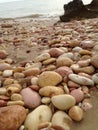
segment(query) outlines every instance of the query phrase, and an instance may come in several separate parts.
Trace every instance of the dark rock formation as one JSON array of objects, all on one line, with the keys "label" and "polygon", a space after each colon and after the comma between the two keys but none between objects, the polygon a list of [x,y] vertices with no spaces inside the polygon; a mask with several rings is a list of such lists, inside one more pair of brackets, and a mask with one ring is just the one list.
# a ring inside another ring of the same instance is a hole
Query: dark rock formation
[{"label": "dark rock formation", "polygon": [[96,9],[98,9],[98,0],[94,0],[90,3],[92,4],[86,5],[84,5],[82,1],[83,0],[74,0],[70,2],[69,3],[64,5],[64,15],[60,16],[60,20],[63,22],[66,22],[71,20],[74,19],[89,18],[94,18],[98,16],[98,10],[93,10],[95,9],[94,8],[96,5]]}]

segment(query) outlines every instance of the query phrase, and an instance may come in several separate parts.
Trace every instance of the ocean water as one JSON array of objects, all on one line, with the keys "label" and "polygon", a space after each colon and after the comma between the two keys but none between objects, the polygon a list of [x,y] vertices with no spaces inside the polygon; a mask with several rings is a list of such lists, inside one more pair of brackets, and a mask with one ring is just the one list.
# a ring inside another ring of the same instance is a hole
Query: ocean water
[{"label": "ocean water", "polygon": [[[63,6],[65,4],[73,0],[0,0],[0,18],[10,18],[21,17],[31,15],[40,15],[42,17],[53,17],[61,15],[64,13]],[[90,3],[92,1],[90,0],[83,0],[83,3],[86,4]]]}]

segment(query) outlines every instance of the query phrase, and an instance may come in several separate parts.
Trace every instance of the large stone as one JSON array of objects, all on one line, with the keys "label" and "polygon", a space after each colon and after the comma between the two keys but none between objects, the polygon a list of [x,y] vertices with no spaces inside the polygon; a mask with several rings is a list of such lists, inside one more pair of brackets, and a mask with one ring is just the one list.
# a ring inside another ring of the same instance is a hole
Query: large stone
[{"label": "large stone", "polygon": [[30,88],[24,88],[23,90],[22,88],[21,94],[23,98],[26,108],[27,107],[32,109],[35,108],[40,105],[41,101],[41,98],[39,94],[35,91],[34,91]]},{"label": "large stone", "polygon": [[50,122],[52,116],[52,112],[50,108],[46,105],[40,105],[40,106],[35,109],[35,110],[28,114],[27,118],[26,119],[24,125],[26,126],[24,127],[28,129],[26,130],[38,130],[38,128],[41,123]]},{"label": "large stone", "polygon": [[18,129],[24,121],[26,118],[27,111],[26,111],[24,107],[18,105],[14,105],[14,106],[1,107],[0,110],[0,130],[18,130]]},{"label": "large stone", "polygon": [[39,75],[38,83],[40,87],[50,86],[54,86],[61,82],[62,81],[62,77],[57,73],[53,71],[47,71],[43,72],[43,73]]},{"label": "large stone", "polygon": [[87,86],[85,85],[93,86],[94,84],[93,80],[90,79],[86,77],[75,74],[69,74],[69,76],[68,76],[70,80],[72,80],[74,82],[79,84],[80,85],[84,85]]},{"label": "large stone", "polygon": [[54,106],[60,110],[67,110],[73,106],[75,105],[76,101],[74,97],[68,94],[63,94],[61,95],[57,95],[52,97],[51,100]]},{"label": "large stone", "polygon": [[72,119],[67,115],[68,114],[62,111],[58,111],[53,115],[52,120],[52,128],[54,128],[56,130],[70,130],[70,125],[71,127]]}]

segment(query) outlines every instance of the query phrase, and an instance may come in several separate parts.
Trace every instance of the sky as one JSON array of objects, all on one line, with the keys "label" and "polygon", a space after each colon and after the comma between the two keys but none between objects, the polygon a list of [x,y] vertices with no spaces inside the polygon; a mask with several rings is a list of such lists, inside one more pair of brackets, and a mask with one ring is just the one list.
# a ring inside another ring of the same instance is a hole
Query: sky
[{"label": "sky", "polygon": [[[0,3],[9,2],[16,1],[20,1],[18,0],[0,0]],[[93,0],[83,0],[83,3],[87,4],[91,2]],[[73,0],[70,0],[71,2]],[[69,1],[67,0],[64,1]],[[24,1],[25,1],[26,0],[24,0]]]}]

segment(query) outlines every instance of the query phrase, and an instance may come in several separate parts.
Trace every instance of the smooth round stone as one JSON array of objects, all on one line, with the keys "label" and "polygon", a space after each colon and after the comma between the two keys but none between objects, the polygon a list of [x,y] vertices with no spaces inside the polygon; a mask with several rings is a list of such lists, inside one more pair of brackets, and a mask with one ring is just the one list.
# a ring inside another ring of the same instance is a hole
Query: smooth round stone
[{"label": "smooth round stone", "polygon": [[4,50],[0,50],[0,59],[5,59],[8,55],[8,53]]},{"label": "smooth round stone", "polygon": [[14,79],[8,78],[7,77],[3,83],[5,86],[9,85],[14,83]]},{"label": "smooth round stone", "polygon": [[70,92],[70,96],[71,95],[75,98],[77,103],[81,102],[84,98],[84,92],[80,89],[82,88],[77,88],[79,89],[75,89]]},{"label": "smooth round stone", "polygon": [[17,93],[15,93],[11,95],[11,101],[20,101],[18,100],[22,101],[23,99],[21,95]]},{"label": "smooth round stone", "polygon": [[24,106],[24,102],[20,100],[16,101],[9,101],[7,102],[7,106],[10,106],[13,105],[11,106],[16,105]]},{"label": "smooth round stone", "polygon": [[51,121],[52,113],[51,109],[46,105],[41,105],[35,109],[30,113],[28,114],[24,123],[25,128],[27,128],[29,130],[38,130],[38,128],[41,123],[50,122]]},{"label": "smooth round stone", "polygon": [[4,70],[2,75],[4,76],[2,77],[9,77],[13,75],[13,70]]},{"label": "smooth round stone", "polygon": [[71,118],[75,121],[81,121],[83,118],[83,114],[84,116],[83,111],[79,106],[74,106],[71,108],[70,109],[68,113]]},{"label": "smooth round stone", "polygon": [[79,61],[81,59],[81,55],[77,52],[74,52],[74,55],[73,60],[75,61]]},{"label": "smooth round stone", "polygon": [[96,55],[92,56],[91,60],[91,64],[96,68],[98,68],[98,54],[94,54]]},{"label": "smooth round stone", "polygon": [[22,88],[21,94],[23,98],[23,100],[25,104],[25,106],[32,109],[38,107],[41,103],[41,99],[40,95],[36,92],[29,88],[24,88],[23,90]]},{"label": "smooth round stone", "polygon": [[44,53],[40,55],[35,59],[36,62],[40,62],[46,60],[50,58],[50,54],[48,53]]},{"label": "smooth round stone", "polygon": [[57,66],[59,67],[63,66],[67,66],[70,67],[73,63],[73,62],[70,58],[66,57],[59,57],[56,61]]},{"label": "smooth round stone", "polygon": [[21,73],[26,69],[23,67],[15,67],[14,69],[14,73]]},{"label": "smooth round stone", "polygon": [[49,53],[51,57],[57,57],[63,54],[64,52],[64,51],[58,48],[51,48],[48,53]]},{"label": "smooth round stone", "polygon": [[56,69],[56,66],[52,64],[49,65],[45,68],[47,72],[48,71],[52,71]]},{"label": "smooth round stone", "polygon": [[15,72],[14,74],[14,78],[19,79],[20,78],[24,78],[26,76],[24,74],[19,72]]},{"label": "smooth round stone", "polygon": [[72,59],[74,58],[74,57],[73,53],[69,52],[67,53],[65,53],[58,57],[58,58],[65,57]]},{"label": "smooth round stone", "polygon": [[86,77],[75,74],[69,74],[69,76],[68,76],[71,81],[72,79],[72,81],[81,85],[88,85],[93,86],[94,84],[93,80],[90,79]]},{"label": "smooth round stone", "polygon": [[6,88],[2,87],[1,89],[0,87],[0,95],[5,95],[7,91]]},{"label": "smooth round stone", "polygon": [[68,52],[68,48],[64,47],[59,47],[59,49],[60,49],[66,53]]},{"label": "smooth round stone", "polygon": [[60,110],[67,110],[76,104],[76,101],[74,97],[68,94],[61,94],[63,95],[58,95],[54,96],[51,98],[51,102],[52,102],[54,106]]},{"label": "smooth round stone", "polygon": [[94,81],[94,83],[98,85],[98,73],[96,73],[92,76],[92,80]]},{"label": "smooth round stone", "polygon": [[31,84],[34,85],[38,85],[38,77],[35,77],[31,78]]},{"label": "smooth round stone", "polygon": [[79,41],[78,39],[74,39],[69,42],[69,46],[73,48],[74,47],[78,46],[80,42]]},{"label": "smooth round stone", "polygon": [[51,102],[51,98],[49,97],[43,97],[41,100],[42,103],[45,104],[49,104]]},{"label": "smooth round stone", "polygon": [[26,118],[27,112],[25,108],[21,106],[17,105],[12,105],[14,106],[1,107],[0,110],[0,129],[3,130],[17,130],[22,124],[25,120]]},{"label": "smooth round stone", "polygon": [[51,120],[52,124],[52,128],[54,128],[56,130],[70,130],[71,125],[72,121],[72,120],[68,115],[68,114],[63,111],[58,111],[55,113],[54,114],[52,118],[52,122]]},{"label": "smooth round stone", "polygon": [[32,68],[28,69],[24,71],[23,72],[24,75],[27,76],[36,76],[40,74],[40,69],[38,68]]},{"label": "smooth round stone", "polygon": [[98,51],[98,45],[95,45],[93,49],[94,51]]},{"label": "smooth round stone", "polygon": [[80,86],[80,85],[74,82],[69,80],[68,83],[68,87],[73,88],[79,88]]},{"label": "smooth round stone", "polygon": [[78,51],[82,50],[82,48],[78,46],[75,47],[71,50],[74,52],[80,52]]},{"label": "smooth round stone", "polygon": [[77,73],[81,72],[89,74],[93,74],[95,72],[95,68],[92,66],[89,66],[85,67],[81,67],[74,71]]},{"label": "smooth round stone", "polygon": [[0,71],[2,71],[12,69],[11,65],[7,63],[0,63]]},{"label": "smooth round stone", "polygon": [[38,83],[40,87],[50,86],[54,86],[61,82],[62,81],[62,77],[57,73],[53,71],[46,71],[40,74],[38,79]]},{"label": "smooth round stone", "polygon": [[85,67],[89,66],[90,62],[90,59],[86,59],[88,60],[81,60],[77,62],[79,65],[79,66],[84,67]]},{"label": "smooth round stone", "polygon": [[44,61],[43,62],[42,64],[44,65],[48,65],[51,64],[56,61],[56,58],[50,58]]},{"label": "smooth round stone", "polygon": [[79,54],[84,55],[91,55],[93,53],[90,51],[86,50],[82,49],[84,50],[80,50],[79,53]]},{"label": "smooth round stone", "polygon": [[39,90],[39,94],[42,96],[49,97],[53,97],[51,96],[57,95],[64,94],[64,90],[62,88],[54,86],[45,86],[47,87],[43,87]]},{"label": "smooth round stone", "polygon": [[81,47],[85,49],[88,48],[93,48],[95,45],[93,41],[87,40],[85,40],[81,42],[80,45]]},{"label": "smooth round stone", "polygon": [[40,88],[38,85],[30,85],[29,87],[33,90],[38,92]]},{"label": "smooth round stone", "polygon": [[62,67],[57,68],[55,71],[61,75],[63,77],[67,76],[72,73],[73,73],[72,69],[66,66],[62,66]]}]

